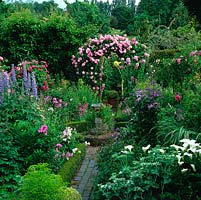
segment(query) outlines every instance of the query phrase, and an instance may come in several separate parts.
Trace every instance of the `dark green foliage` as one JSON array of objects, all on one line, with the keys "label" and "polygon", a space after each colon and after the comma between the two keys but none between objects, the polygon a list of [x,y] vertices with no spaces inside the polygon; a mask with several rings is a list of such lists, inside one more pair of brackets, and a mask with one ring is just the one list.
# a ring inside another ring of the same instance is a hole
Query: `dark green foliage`
[{"label": "dark green foliage", "polygon": [[25,59],[30,56],[31,56],[32,59],[33,57],[38,50],[38,46],[36,38],[37,38],[40,31],[40,23],[38,18],[32,13],[28,10],[22,10],[24,11],[14,13],[12,14],[8,17],[3,20],[0,26],[0,41],[1,45],[0,50],[0,54],[7,58],[10,62],[15,63],[16,63]]},{"label": "dark green foliage", "polygon": [[77,1],[73,3],[68,5],[68,11],[71,17],[73,17],[79,28],[80,27],[91,25],[92,25],[94,26],[90,28],[96,28],[98,32],[105,33],[109,31],[109,18],[104,15],[104,13],[102,13],[97,5],[88,3],[89,2],[81,2]]},{"label": "dark green foliage", "polygon": [[176,8],[179,3],[179,1],[173,0],[165,0],[167,1],[159,0],[141,0],[137,8],[137,14],[141,14],[144,13],[150,16],[151,16],[154,27],[162,24],[165,25],[169,25],[169,24],[172,19],[171,20],[173,10]]},{"label": "dark green foliage", "polygon": [[147,15],[149,14],[142,13],[142,14],[135,15],[131,20],[130,18],[130,23],[128,25],[126,29],[126,33],[128,33],[130,35],[134,35],[140,37],[141,41],[146,41],[153,29],[153,25],[151,20],[151,16]]},{"label": "dark green foliage", "polygon": [[139,87],[134,90],[133,89],[133,93],[128,99],[128,100],[131,110],[131,119],[129,122],[129,127],[135,132],[135,136],[136,141],[140,143],[145,145],[149,144],[156,145],[156,138],[155,131],[153,128],[155,124],[157,121],[157,114],[160,110],[161,94],[160,88],[157,84],[149,83],[148,87],[142,88]]},{"label": "dark green foliage", "polygon": [[[8,59],[10,63],[14,63],[16,64],[26,59],[27,60],[37,59],[38,60],[46,60],[49,65],[49,71],[53,73],[65,74],[70,80],[76,80],[73,75],[73,70],[71,67],[71,57],[74,53],[77,48],[90,36],[96,34],[98,30],[96,26],[89,24],[78,29],[74,19],[70,17],[66,14],[57,14],[56,12],[52,13],[46,18],[42,18],[39,14],[39,16],[27,9],[26,10],[22,9],[22,10],[13,13],[9,16],[7,18],[3,18],[2,22],[0,26],[0,41],[1,45],[0,50],[0,55],[1,55]],[[100,19],[102,17],[97,17]]]},{"label": "dark green foliage", "polygon": [[105,2],[101,1],[97,1],[96,4],[99,8],[101,13],[103,13],[107,15],[108,16],[111,14],[112,6],[109,2],[110,1]]},{"label": "dark green foliage", "polygon": [[87,123],[87,121],[83,120],[81,121],[76,121],[68,122],[67,121],[66,126],[74,128],[79,132],[83,132],[82,133],[86,131],[88,126]]},{"label": "dark green foliage", "polygon": [[134,14],[133,10],[131,8],[124,6],[118,6],[113,9],[111,14],[114,18],[111,22],[111,27],[122,30],[125,30],[129,24],[130,24]]},{"label": "dark green foliage", "polygon": [[201,9],[201,5],[199,0],[183,0],[184,3],[187,7],[192,16],[193,16],[195,15],[199,21],[200,23],[201,21],[201,15],[200,11]]},{"label": "dark green foliage", "polygon": [[[72,53],[77,46],[82,40],[79,40],[79,35],[81,31],[77,31],[76,28],[77,28],[73,19],[66,16],[58,15],[54,13],[46,20],[42,21],[41,26],[41,30],[36,41],[38,46],[37,52],[37,56],[42,60],[46,60],[49,64],[49,71],[55,74],[63,72],[65,75],[68,70],[71,70],[67,68],[70,64],[70,57]],[[83,39],[84,39],[84,33],[83,35]]]}]

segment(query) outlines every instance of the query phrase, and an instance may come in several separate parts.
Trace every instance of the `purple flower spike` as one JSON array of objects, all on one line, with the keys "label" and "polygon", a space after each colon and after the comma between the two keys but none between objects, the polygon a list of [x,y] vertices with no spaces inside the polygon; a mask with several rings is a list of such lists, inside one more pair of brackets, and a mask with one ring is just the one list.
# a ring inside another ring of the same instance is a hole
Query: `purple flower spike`
[{"label": "purple flower spike", "polygon": [[33,72],[32,73],[32,86],[33,96],[37,99],[38,99],[37,86],[35,76]]},{"label": "purple flower spike", "polygon": [[30,74],[27,73],[27,70],[25,64],[23,67],[23,80],[25,88],[25,92],[27,96],[28,95],[30,90],[30,85],[31,87],[30,82]]},{"label": "purple flower spike", "polygon": [[12,69],[11,72],[11,79],[13,83],[17,82],[15,70],[14,65],[15,64],[11,64]]},{"label": "purple flower spike", "polygon": [[4,90],[3,76],[3,73],[0,72],[0,104],[4,103],[3,102]]}]

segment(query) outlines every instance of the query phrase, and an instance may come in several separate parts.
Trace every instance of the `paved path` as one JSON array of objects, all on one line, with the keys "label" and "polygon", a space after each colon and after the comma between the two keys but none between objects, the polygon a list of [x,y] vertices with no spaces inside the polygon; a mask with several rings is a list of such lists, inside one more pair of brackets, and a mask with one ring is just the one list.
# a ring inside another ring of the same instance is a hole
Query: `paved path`
[{"label": "paved path", "polygon": [[82,200],[90,200],[92,196],[93,190],[94,181],[98,171],[97,169],[96,162],[96,157],[98,152],[100,148],[98,147],[88,146],[86,150],[86,155],[81,167],[72,182],[72,187],[78,190],[82,197]]}]

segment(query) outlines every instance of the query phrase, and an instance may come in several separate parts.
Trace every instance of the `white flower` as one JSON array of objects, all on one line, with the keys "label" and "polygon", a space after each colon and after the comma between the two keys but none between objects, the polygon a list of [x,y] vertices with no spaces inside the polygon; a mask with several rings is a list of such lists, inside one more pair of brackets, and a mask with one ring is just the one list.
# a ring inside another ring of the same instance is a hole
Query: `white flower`
[{"label": "white flower", "polygon": [[151,146],[150,144],[145,147],[142,147],[142,149],[145,153]]},{"label": "white flower", "polygon": [[195,165],[193,164],[191,164],[191,166],[194,172],[196,172]]},{"label": "white flower", "polygon": [[198,150],[194,147],[190,146],[189,150],[187,151],[190,151],[194,153],[198,152],[196,151]]},{"label": "white flower", "polygon": [[129,154],[129,152],[127,151],[121,151],[121,153],[125,154]]},{"label": "white flower", "polygon": [[197,153],[201,154],[201,149],[200,149],[196,151]]},{"label": "white flower", "polygon": [[178,164],[181,166],[184,162],[183,161],[181,162],[178,161]]},{"label": "white flower", "polygon": [[174,144],[169,147],[173,147],[178,151],[180,147],[180,146]]},{"label": "white flower", "polygon": [[85,145],[88,146],[90,145],[90,142],[85,141]]},{"label": "white flower", "polygon": [[183,151],[187,148],[185,147],[184,147],[173,144],[173,145],[170,146],[173,147],[178,151],[180,149],[182,151]]},{"label": "white flower", "polygon": [[182,159],[181,154],[180,154],[176,155],[176,156],[178,160],[178,162],[181,162],[181,157]]},{"label": "white flower", "polygon": [[199,143],[196,143],[196,140],[184,139],[180,140],[180,142],[185,143],[182,145],[186,148],[189,146],[193,148],[197,147],[198,145],[199,147]]},{"label": "white flower", "polygon": [[54,112],[54,111],[53,107],[49,107],[51,108],[48,108],[48,111]]},{"label": "white flower", "polygon": [[185,157],[185,155],[191,158],[192,160],[192,154],[185,152],[184,155]]},{"label": "white flower", "polygon": [[159,149],[159,150],[163,155],[165,152],[165,150],[163,149]]},{"label": "white flower", "polygon": [[185,169],[185,168],[180,171],[183,173],[184,173],[188,171],[188,169]]},{"label": "white flower", "polygon": [[128,145],[124,147],[124,149],[128,149],[130,152],[133,148],[133,146],[132,145]]},{"label": "white flower", "polygon": [[78,148],[74,148],[73,150],[72,148],[72,150],[74,154],[77,150],[78,152]]}]

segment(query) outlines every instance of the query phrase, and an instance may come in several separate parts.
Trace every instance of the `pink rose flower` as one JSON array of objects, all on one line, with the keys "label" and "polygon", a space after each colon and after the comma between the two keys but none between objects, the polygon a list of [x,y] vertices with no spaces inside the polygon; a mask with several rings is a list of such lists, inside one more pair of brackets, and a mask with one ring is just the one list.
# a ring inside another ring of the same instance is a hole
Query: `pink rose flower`
[{"label": "pink rose flower", "polygon": [[177,94],[175,97],[175,99],[177,102],[181,101],[181,96]]}]

